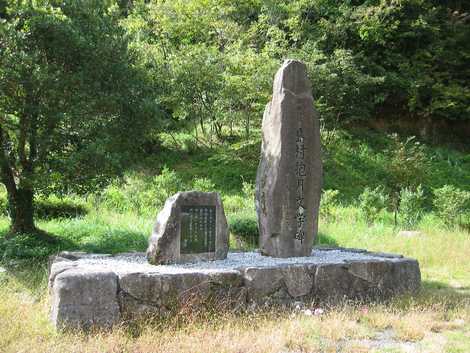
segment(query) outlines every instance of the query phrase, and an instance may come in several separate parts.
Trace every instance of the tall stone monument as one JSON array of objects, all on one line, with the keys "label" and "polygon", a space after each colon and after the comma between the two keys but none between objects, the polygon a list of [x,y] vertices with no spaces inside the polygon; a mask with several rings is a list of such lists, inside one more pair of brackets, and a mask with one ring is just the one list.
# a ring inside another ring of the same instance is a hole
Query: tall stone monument
[{"label": "tall stone monument", "polygon": [[262,138],[261,159],[258,169],[256,185],[256,205],[260,234],[260,250],[263,255],[278,257],[310,256],[318,230],[318,216],[321,188],[322,168],[319,124],[318,115],[314,109],[310,82],[307,76],[305,63],[294,60],[286,60],[275,75],[272,100],[266,107],[262,124]]}]

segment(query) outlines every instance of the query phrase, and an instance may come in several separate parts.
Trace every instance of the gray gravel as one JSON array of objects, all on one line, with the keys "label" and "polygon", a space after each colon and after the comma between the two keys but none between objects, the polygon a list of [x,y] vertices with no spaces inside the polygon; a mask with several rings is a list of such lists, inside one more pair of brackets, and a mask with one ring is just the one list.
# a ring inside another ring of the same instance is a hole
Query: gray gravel
[{"label": "gray gravel", "polygon": [[[263,256],[256,252],[230,252],[226,260],[204,261],[193,263],[154,266],[148,263],[144,253],[135,253],[121,254],[113,256],[94,254],[86,255],[75,261],[74,265],[82,269],[99,270],[107,269],[120,273],[139,272],[168,273],[203,272],[207,273],[211,272],[230,271],[251,267],[276,267],[285,265],[289,265],[341,263],[349,261],[366,260],[385,260],[385,257],[375,254],[357,251],[333,250],[317,250],[313,251],[311,256],[307,257],[283,258],[275,258]],[[390,256],[387,260],[390,261]]]}]

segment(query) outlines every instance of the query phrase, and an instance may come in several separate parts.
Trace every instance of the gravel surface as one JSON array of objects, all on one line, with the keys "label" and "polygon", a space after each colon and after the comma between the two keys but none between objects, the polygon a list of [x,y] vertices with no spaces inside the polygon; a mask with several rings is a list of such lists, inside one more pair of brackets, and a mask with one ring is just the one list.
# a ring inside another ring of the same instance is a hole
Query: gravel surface
[{"label": "gravel surface", "polygon": [[137,253],[121,254],[113,256],[94,254],[85,255],[80,259],[75,261],[74,264],[81,269],[100,270],[105,269],[112,270],[118,273],[139,272],[177,273],[200,272],[210,272],[231,271],[249,267],[276,267],[286,265],[290,265],[340,263],[348,261],[375,260],[389,261],[394,258],[388,258],[374,254],[369,254],[365,252],[356,251],[334,250],[317,250],[312,251],[312,256],[306,257],[284,258],[275,258],[263,256],[256,252],[230,252],[226,260],[204,261],[192,263],[154,266],[148,263],[144,253]]}]

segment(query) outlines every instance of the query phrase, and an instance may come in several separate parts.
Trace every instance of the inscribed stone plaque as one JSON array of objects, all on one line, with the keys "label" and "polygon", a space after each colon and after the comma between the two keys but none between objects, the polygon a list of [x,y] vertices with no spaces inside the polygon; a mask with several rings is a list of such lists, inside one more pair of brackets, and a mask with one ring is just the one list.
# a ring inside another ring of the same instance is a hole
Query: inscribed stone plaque
[{"label": "inscribed stone plaque", "polygon": [[216,223],[216,211],[215,206],[181,206],[181,224],[180,253],[185,254],[200,253],[215,252]]},{"label": "inscribed stone plaque", "polygon": [[158,215],[150,238],[147,253],[148,260],[152,264],[166,264],[192,262],[206,260],[221,260],[227,257],[229,236],[228,227],[220,195],[214,192],[186,191],[178,193],[167,199],[163,208]]}]

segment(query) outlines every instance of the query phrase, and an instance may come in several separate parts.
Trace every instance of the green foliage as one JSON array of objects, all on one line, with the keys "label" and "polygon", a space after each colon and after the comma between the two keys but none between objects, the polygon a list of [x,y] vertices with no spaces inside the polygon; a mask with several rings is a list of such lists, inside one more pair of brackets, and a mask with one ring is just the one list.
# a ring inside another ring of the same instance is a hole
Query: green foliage
[{"label": "green foliage", "polygon": [[166,199],[176,193],[185,189],[182,181],[178,175],[172,169],[164,168],[159,175],[152,177],[144,177],[137,175],[129,175],[123,181],[112,184],[105,189],[99,199],[97,204],[103,204],[107,209],[122,212],[135,212],[142,215],[149,215],[154,216],[163,206]]},{"label": "green foliage", "polygon": [[387,187],[391,190],[393,197],[397,199],[401,189],[406,187],[411,188],[416,188],[427,176],[428,161],[424,147],[415,137],[409,137],[402,141],[397,134],[391,134],[391,142],[386,152],[387,173],[389,177],[387,181]]},{"label": "green foliage", "polygon": [[208,192],[212,192],[215,191],[215,186],[213,182],[209,179],[207,178],[195,178],[193,181],[193,185],[192,189],[198,191]]},{"label": "green foliage", "polygon": [[25,234],[21,234],[11,239],[0,238],[0,261],[4,261],[12,259],[43,259],[57,252],[59,248],[57,246],[53,246],[40,240],[34,236]]},{"label": "green foliage", "polygon": [[[83,199],[75,197],[69,197],[65,196],[59,197],[53,195],[47,196],[49,197],[42,196],[36,199],[34,213],[38,219],[46,219],[69,218],[79,217],[84,215],[88,212],[86,204]],[[0,187],[0,215],[7,216],[9,215],[9,211],[6,191]]]},{"label": "green foliage", "polygon": [[359,208],[368,224],[372,224],[377,218],[381,211],[385,210],[388,199],[388,197],[384,192],[383,188],[379,187],[372,189],[366,187],[359,197]]},{"label": "green foliage", "polygon": [[254,184],[244,181],[243,181],[241,191],[238,195],[225,196],[223,201],[224,203],[224,209],[228,216],[229,231],[240,241],[243,241],[249,248],[257,247],[259,232],[257,216],[256,215],[254,203],[255,193]]},{"label": "green foliage", "polygon": [[443,220],[445,224],[449,226],[462,223],[463,217],[467,217],[470,213],[470,192],[462,190],[452,185],[444,185],[443,187],[433,190],[435,198],[434,199],[434,206],[439,217]]},{"label": "green foliage", "polygon": [[141,146],[135,141],[144,141],[150,125],[156,126],[157,105],[152,99],[154,91],[144,72],[135,66],[136,60],[128,50],[128,43],[112,2],[85,1],[80,3],[72,2],[11,2],[2,25],[0,44],[0,176],[8,191],[13,226],[27,224],[31,230],[34,222],[27,215],[31,216],[31,202],[34,194],[66,193],[70,192],[85,193],[102,187],[132,161],[131,157],[141,153]]},{"label": "green foliage", "polygon": [[320,215],[324,221],[329,221],[335,219],[335,210],[339,203],[339,190],[323,190],[321,198],[320,207]]},{"label": "green foliage", "polygon": [[256,247],[258,243],[259,231],[257,218],[255,212],[240,212],[232,215],[228,217],[228,221],[230,233],[242,239],[246,243],[250,246]]},{"label": "green foliage", "polygon": [[8,214],[8,207],[7,194],[5,189],[4,186],[0,184],[0,215],[7,216]]},{"label": "green foliage", "polygon": [[128,162],[129,153],[139,147],[134,141],[142,136],[143,130],[155,115],[155,107],[143,96],[150,93],[150,87],[146,87],[145,75],[133,67],[134,58],[129,55],[123,30],[119,26],[117,17],[107,3],[88,1],[80,4],[69,2],[60,6],[33,5],[11,6],[8,19],[4,24],[6,32],[1,41],[0,96],[0,107],[4,154],[9,154],[9,166],[20,175],[19,184],[28,184],[38,192],[54,190],[64,191],[72,189],[83,192],[96,187],[113,175],[121,162]]},{"label": "green foliage", "polygon": [[409,229],[416,226],[423,216],[424,215],[425,207],[424,209],[425,203],[424,192],[422,187],[420,184],[415,190],[406,187],[401,190],[399,196],[400,197],[399,212],[400,220],[402,225]]},{"label": "green foliage", "polygon": [[300,58],[306,62],[313,85],[315,103],[326,126],[338,127],[353,120],[372,118],[378,113],[392,119],[398,114],[415,118],[468,119],[470,90],[468,84],[470,73],[467,63],[470,51],[467,7],[461,3],[417,0],[390,1],[386,0],[345,2],[327,0],[237,1],[197,0],[152,2],[135,0],[122,23],[131,41],[131,48],[138,55],[140,65],[148,69],[154,82],[163,91],[159,99],[172,120],[168,126],[200,126],[201,133],[212,139],[213,134],[223,140],[227,134],[244,133],[249,136],[253,127],[259,127],[259,118],[270,95],[272,77],[280,61],[287,57]]},{"label": "green foliage", "polygon": [[[319,112],[320,117],[325,126],[329,128],[336,128],[354,120],[367,119],[371,117],[375,106],[384,99],[380,96],[374,98],[374,94],[384,82],[384,78],[366,73],[358,62],[351,50],[338,49],[329,55],[313,47],[308,47],[308,42],[303,49],[308,54],[304,54],[300,57],[308,63],[309,74],[311,78],[316,100],[315,105]],[[359,100],[362,104],[355,104]]]}]

